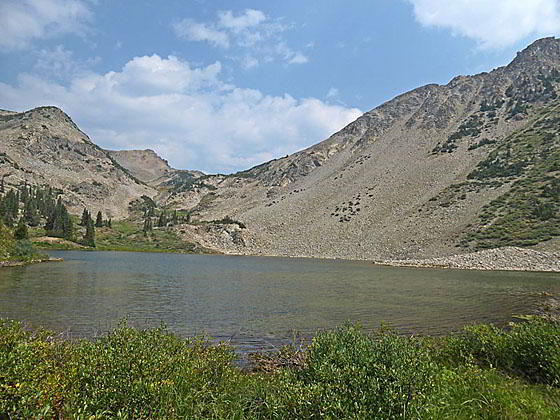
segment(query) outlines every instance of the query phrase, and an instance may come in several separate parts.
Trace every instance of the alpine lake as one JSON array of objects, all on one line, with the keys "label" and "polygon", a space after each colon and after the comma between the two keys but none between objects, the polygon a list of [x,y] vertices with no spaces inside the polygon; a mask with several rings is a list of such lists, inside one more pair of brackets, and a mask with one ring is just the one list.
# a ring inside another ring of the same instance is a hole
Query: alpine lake
[{"label": "alpine lake", "polygon": [[169,330],[182,336],[202,335],[229,342],[241,353],[273,349],[281,345],[308,338],[318,331],[357,322],[368,331],[384,324],[403,334],[438,335],[460,330],[465,325],[476,323],[508,324],[514,314],[529,314],[544,301],[543,295],[560,293],[560,274],[519,272],[405,268],[377,266],[367,262],[310,259],[114,252],[48,251],[52,257],[62,257],[65,261],[0,269],[0,317],[21,320],[31,327],[45,327],[70,338],[93,337],[106,333],[123,321],[140,328],[166,325]]}]

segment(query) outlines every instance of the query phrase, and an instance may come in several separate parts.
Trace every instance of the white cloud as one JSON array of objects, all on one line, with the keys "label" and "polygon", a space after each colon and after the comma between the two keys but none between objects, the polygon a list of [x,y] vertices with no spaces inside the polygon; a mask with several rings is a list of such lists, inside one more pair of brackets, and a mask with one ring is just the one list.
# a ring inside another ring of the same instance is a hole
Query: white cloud
[{"label": "white cloud", "polygon": [[262,11],[251,9],[247,9],[245,12],[238,16],[234,16],[233,11],[223,11],[218,13],[218,25],[224,28],[228,28],[235,32],[240,32],[247,28],[256,26],[265,21],[267,16]]},{"label": "white cloud", "polygon": [[34,72],[40,74],[44,77],[48,77],[57,80],[66,80],[86,71],[85,69],[100,61],[101,57],[92,57],[84,61],[77,61],[73,56],[73,52],[66,49],[61,45],[51,48],[46,48],[34,51],[33,53],[36,57],[36,61],[33,67]]},{"label": "white cloud", "polygon": [[55,36],[67,33],[82,35],[87,31],[87,24],[93,15],[85,3],[80,0],[1,0],[0,5],[0,50],[8,51],[28,48],[33,40]]},{"label": "white cloud", "polygon": [[560,7],[559,0],[426,0],[407,0],[413,4],[416,18],[422,25],[439,27],[451,29],[455,34],[468,37],[477,40],[482,48],[501,48],[512,44],[532,35],[540,36],[558,34],[560,30]]},{"label": "white cloud", "polygon": [[327,93],[326,96],[327,99],[335,98],[339,96],[339,89],[335,88],[336,87],[331,87]]},{"label": "white cloud", "polygon": [[290,59],[288,61],[289,64],[303,64],[309,62],[309,58],[306,56],[300,53],[294,53]]},{"label": "white cloud", "polygon": [[99,74],[93,73],[76,75],[68,84],[46,80],[34,74],[22,74],[15,85],[0,83],[0,102],[3,108],[22,110],[41,105],[54,105],[62,107],[101,147],[120,149],[145,148],[155,149],[175,167],[199,169],[215,172],[230,172],[246,168],[270,159],[282,156],[321,141],[358,117],[362,113],[358,109],[329,104],[313,98],[297,99],[289,95],[269,96],[257,90],[241,88],[224,83],[220,77],[220,62],[204,67],[196,67],[173,56],[163,58],[157,55],[132,58],[121,70]]},{"label": "white cloud", "polygon": [[176,35],[182,38],[192,41],[207,41],[219,47],[228,48],[230,44],[229,37],[227,33],[214,29],[203,23],[196,22],[191,19],[185,19],[181,21],[173,24],[173,28]]},{"label": "white cloud", "polygon": [[264,63],[280,60],[287,64],[303,64],[308,62],[309,58],[299,51],[295,51],[287,45],[281,34],[288,30],[290,26],[268,18],[261,10],[248,9],[237,15],[230,11],[222,11],[217,13],[217,19],[213,22],[198,22],[191,19],[184,19],[171,25],[175,34],[181,38],[193,41],[208,42],[214,46],[233,50],[228,56],[235,61],[240,62],[245,69],[250,69]]}]

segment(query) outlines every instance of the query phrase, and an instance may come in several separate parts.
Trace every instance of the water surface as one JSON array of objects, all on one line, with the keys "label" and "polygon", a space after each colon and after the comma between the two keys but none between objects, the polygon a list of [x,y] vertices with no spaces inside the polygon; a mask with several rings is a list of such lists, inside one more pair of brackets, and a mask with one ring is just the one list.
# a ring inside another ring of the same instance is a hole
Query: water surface
[{"label": "water surface", "polygon": [[541,292],[560,293],[560,274],[551,273],[493,272],[383,267],[361,262],[302,259],[109,252],[56,251],[49,254],[65,258],[63,262],[0,269],[0,317],[23,320],[34,326],[42,326],[74,336],[90,336],[106,332],[125,317],[136,326],[155,326],[163,322],[174,332],[184,336],[205,333],[215,338],[229,340],[243,348],[260,348],[284,341],[296,332],[308,335],[320,329],[337,327],[347,321],[359,322],[367,329],[377,328],[382,320],[403,333],[440,334],[456,330],[467,324],[477,322],[507,323],[513,314],[529,313],[542,299]]}]

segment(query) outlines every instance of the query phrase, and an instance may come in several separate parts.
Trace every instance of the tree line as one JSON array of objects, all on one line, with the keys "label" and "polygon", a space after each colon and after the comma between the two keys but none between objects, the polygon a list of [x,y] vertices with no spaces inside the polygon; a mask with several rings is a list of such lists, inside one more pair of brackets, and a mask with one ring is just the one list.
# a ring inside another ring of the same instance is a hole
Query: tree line
[{"label": "tree line", "polygon": [[[63,192],[51,187],[31,186],[24,184],[9,190],[5,187],[3,177],[0,184],[0,222],[12,229],[15,224],[14,235],[15,239],[28,239],[28,227],[39,227],[44,220],[44,227],[47,236],[57,237],[76,242],[76,230],[71,216],[59,195]],[[79,225],[85,227],[85,232],[80,242],[87,246],[95,247],[95,227],[111,226],[111,219],[104,220],[101,211],[97,212],[96,221],[93,220],[89,211],[85,208]]]}]

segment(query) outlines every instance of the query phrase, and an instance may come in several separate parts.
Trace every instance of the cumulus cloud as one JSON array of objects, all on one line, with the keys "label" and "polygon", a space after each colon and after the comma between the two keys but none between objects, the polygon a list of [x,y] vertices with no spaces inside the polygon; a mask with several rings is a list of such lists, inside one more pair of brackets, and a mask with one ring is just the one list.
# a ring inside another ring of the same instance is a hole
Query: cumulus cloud
[{"label": "cumulus cloud", "polygon": [[301,149],[324,139],[358,117],[362,113],[358,109],[328,104],[314,98],[297,99],[287,94],[280,96],[266,95],[258,90],[242,88],[225,83],[220,76],[221,66],[219,62],[206,66],[197,67],[174,56],[164,57],[154,55],[133,58],[122,69],[101,74],[93,73],[75,75],[68,84],[48,80],[33,74],[22,74],[15,85],[0,83],[0,101],[4,108],[22,110],[41,105],[56,105],[62,108],[102,147],[117,149],[153,148],[176,167],[198,169],[213,172],[234,172]]},{"label": "cumulus cloud", "polygon": [[9,51],[28,48],[33,40],[55,36],[68,33],[74,33],[82,35],[87,31],[87,24],[93,15],[85,3],[80,0],[1,0],[0,5],[0,50]]},{"label": "cumulus cloud", "polygon": [[532,35],[540,36],[560,33],[560,5],[558,0],[468,0],[407,0],[413,4],[416,18],[422,25],[449,28],[456,34],[477,40],[482,48],[500,48],[510,45]]},{"label": "cumulus cloud", "polygon": [[291,27],[270,19],[261,10],[247,9],[241,13],[236,14],[232,11],[221,11],[217,13],[217,19],[212,22],[199,22],[187,18],[172,24],[172,29],[178,37],[191,41],[198,41],[207,42],[216,47],[236,50],[231,52],[229,57],[238,62],[246,69],[250,69],[256,67],[262,63],[280,60],[287,64],[303,64],[308,62],[309,58],[300,51],[296,51],[288,46],[281,35]]}]

